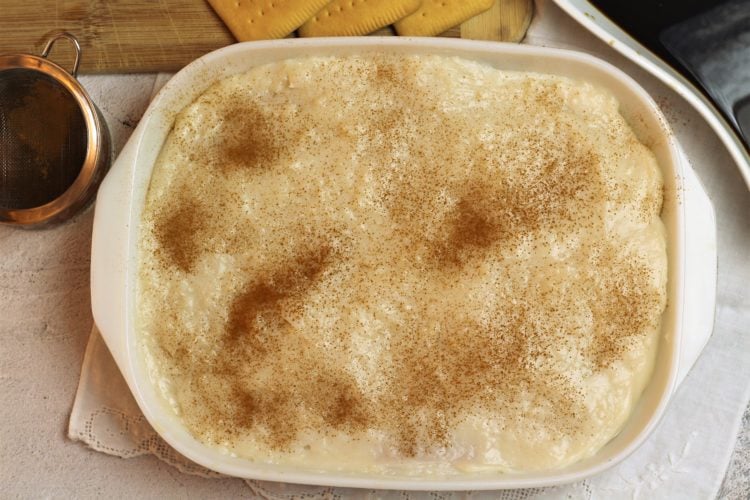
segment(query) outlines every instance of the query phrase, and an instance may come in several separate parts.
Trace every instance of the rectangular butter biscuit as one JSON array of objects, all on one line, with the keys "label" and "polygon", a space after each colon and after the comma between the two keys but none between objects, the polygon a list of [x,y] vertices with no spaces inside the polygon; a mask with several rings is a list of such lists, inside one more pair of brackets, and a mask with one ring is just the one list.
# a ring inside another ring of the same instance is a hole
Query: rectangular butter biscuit
[{"label": "rectangular butter biscuit", "polygon": [[470,18],[487,10],[492,6],[495,0],[423,0],[421,6],[417,11],[395,23],[395,29],[399,35],[410,36],[435,36],[465,21]]},{"label": "rectangular butter biscuit", "polygon": [[228,27],[238,41],[244,41],[283,38],[291,33],[327,4],[329,0],[207,0]]},{"label": "rectangular butter biscuit", "polygon": [[311,19],[300,27],[299,34],[304,37],[323,36],[356,36],[365,35],[391,24],[413,13],[420,7],[422,0],[334,0],[329,3]]}]

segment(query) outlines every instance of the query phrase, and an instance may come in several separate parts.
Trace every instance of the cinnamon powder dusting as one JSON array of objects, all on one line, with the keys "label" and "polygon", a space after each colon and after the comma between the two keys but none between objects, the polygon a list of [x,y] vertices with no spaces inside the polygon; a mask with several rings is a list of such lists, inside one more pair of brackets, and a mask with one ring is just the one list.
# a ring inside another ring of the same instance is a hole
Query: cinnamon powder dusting
[{"label": "cinnamon powder dusting", "polygon": [[171,207],[155,219],[154,236],[159,245],[161,257],[166,263],[174,265],[183,272],[190,272],[201,252],[200,245],[200,238],[206,223],[206,215],[198,204],[186,198],[177,207]]},{"label": "cinnamon powder dusting", "polygon": [[149,345],[186,426],[200,439],[256,460],[281,461],[301,456],[318,466],[345,470],[418,460],[494,464],[506,471],[557,467],[591,453],[613,437],[648,380],[666,294],[666,252],[661,221],[661,180],[652,154],[636,140],[609,95],[580,82],[534,74],[505,73],[454,58],[379,56],[293,60],[266,66],[216,84],[183,113],[166,146],[181,153],[160,159],[147,203],[141,257],[140,326],[153,340]]}]

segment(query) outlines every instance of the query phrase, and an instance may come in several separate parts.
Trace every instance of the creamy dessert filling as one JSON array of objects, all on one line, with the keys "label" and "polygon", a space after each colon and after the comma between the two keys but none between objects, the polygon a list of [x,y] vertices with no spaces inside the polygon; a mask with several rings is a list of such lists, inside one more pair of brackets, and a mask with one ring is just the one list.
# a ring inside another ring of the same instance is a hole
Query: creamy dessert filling
[{"label": "creamy dessert filling", "polygon": [[526,471],[559,468],[593,454],[621,430],[651,375],[666,298],[667,260],[664,228],[661,221],[662,179],[653,154],[635,136],[609,93],[588,83],[550,75],[502,71],[468,60],[438,56],[366,55],[293,59],[261,66],[213,85],[178,116],[154,168],[141,227],[137,325],[140,347],[154,382],[190,432],[202,442],[252,460],[334,470],[404,474],[450,474],[471,471]]}]

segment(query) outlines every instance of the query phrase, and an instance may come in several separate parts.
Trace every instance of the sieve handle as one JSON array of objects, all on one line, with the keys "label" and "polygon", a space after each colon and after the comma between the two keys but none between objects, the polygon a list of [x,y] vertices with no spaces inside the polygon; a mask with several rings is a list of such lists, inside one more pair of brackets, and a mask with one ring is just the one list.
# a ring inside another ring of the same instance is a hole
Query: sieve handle
[{"label": "sieve handle", "polygon": [[73,77],[77,77],[77,73],[79,65],[81,52],[81,47],[77,38],[69,32],[61,31],[51,34],[40,56],[46,59],[55,42],[61,38],[64,38],[70,41],[73,45],[75,49],[75,58],[73,68],[70,73]]}]

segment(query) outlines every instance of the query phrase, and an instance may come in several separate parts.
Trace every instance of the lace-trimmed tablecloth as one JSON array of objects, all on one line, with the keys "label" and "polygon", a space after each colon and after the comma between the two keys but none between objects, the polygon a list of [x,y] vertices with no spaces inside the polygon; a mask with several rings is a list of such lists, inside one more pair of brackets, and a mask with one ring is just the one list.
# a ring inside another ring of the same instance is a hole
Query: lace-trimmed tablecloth
[{"label": "lace-trimmed tablecloth", "polygon": [[[668,88],[581,28],[552,4],[542,1],[537,3],[535,18],[524,43],[579,49],[609,60],[639,81],[661,106],[716,207],[719,230],[719,288],[715,332],[702,356],[675,395],[664,418],[657,429],[643,446],[617,467],[580,483],[552,488],[475,493],[471,496],[508,499],[569,498],[706,498],[715,496],[723,479],[750,391],[750,230],[750,196],[732,162],[715,136],[698,115]],[[175,452],[151,429],[135,403],[98,332],[93,329],[87,346],[79,385],[69,423],[69,438],[83,442],[95,450],[127,458],[151,453],[184,473],[212,477],[220,476],[189,461]],[[97,103],[106,102],[105,114],[115,137],[115,146],[119,149],[142,112],[142,106],[132,115],[133,99],[113,100],[112,95],[127,90],[120,76],[82,78]],[[245,481],[253,493],[271,498],[336,498],[345,496],[399,498],[421,497],[428,494],[327,488],[255,481]],[[166,82],[168,75],[142,75],[127,87],[143,93],[145,85],[152,84],[152,94]],[[455,497],[456,493],[433,493],[428,496],[435,499]],[[127,124],[124,130],[112,124]]]}]

